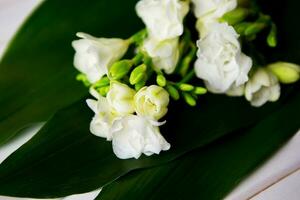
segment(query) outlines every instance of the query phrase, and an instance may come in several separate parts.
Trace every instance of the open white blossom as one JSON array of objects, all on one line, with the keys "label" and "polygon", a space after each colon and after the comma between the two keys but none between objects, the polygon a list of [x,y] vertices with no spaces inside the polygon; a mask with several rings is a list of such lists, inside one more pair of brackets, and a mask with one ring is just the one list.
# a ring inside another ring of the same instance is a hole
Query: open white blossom
[{"label": "open white blossom", "polygon": [[105,138],[109,141],[112,140],[112,136],[110,130],[111,127],[113,123],[118,117],[111,108],[109,104],[108,103],[106,98],[99,95],[98,92],[91,88],[90,92],[96,99],[97,100],[89,99],[88,98],[87,103],[90,108],[94,111],[95,115],[92,120],[90,124],[90,132],[97,136]]},{"label": "open white blossom", "polygon": [[231,88],[233,84],[237,87],[245,83],[248,79],[248,74],[252,66],[252,59],[241,52],[241,48],[238,39],[238,35],[233,28],[226,23],[213,23],[211,29],[212,31],[200,40],[197,42],[198,50],[197,54],[198,58],[195,64],[195,70],[197,78],[203,79],[209,91],[216,93],[224,93]]},{"label": "open white blossom", "polygon": [[142,89],[138,91],[134,98],[135,105],[135,109],[136,111],[139,115],[147,117],[151,119],[158,120],[160,119],[167,113],[168,109],[169,99],[169,95],[167,91],[163,88],[155,85],[150,85],[152,86],[142,88]]},{"label": "open white blossom", "polygon": [[145,23],[149,33],[150,37],[154,37],[155,39],[160,41],[173,38],[180,36],[183,32],[183,20],[185,16],[188,12],[189,8],[188,2],[184,2],[179,0],[140,0],[136,6],[136,10],[138,15],[143,21]]},{"label": "open white blossom", "polygon": [[169,74],[173,73],[175,69],[179,59],[179,49],[178,44],[179,46],[178,38],[168,40],[160,41],[150,37],[145,40],[144,45],[145,50],[152,59],[154,66],[158,69],[163,70],[168,74]]},{"label": "open white blossom", "polygon": [[107,100],[110,106],[114,111],[116,113],[119,115],[123,115],[130,114],[135,112],[134,107],[134,96],[136,92],[128,86],[125,84],[120,83],[115,81],[116,82],[112,82],[110,88],[109,92],[107,94]]},{"label": "open white blossom", "polygon": [[74,59],[74,66],[81,72],[86,75],[88,79],[91,83],[95,83],[96,81],[100,80],[102,76],[108,73],[108,68],[116,61],[123,57],[126,52],[128,48],[129,43],[125,40],[114,38],[97,38],[85,33],[77,33],[78,37],[83,38],[72,42],[72,46],[76,51]]},{"label": "open white blossom", "polygon": [[252,106],[259,107],[269,101],[274,102],[278,100],[280,96],[280,85],[277,78],[271,72],[266,69],[262,68],[260,68],[256,70],[254,74],[251,78],[246,84],[245,91],[245,95],[247,100],[250,101]]},{"label": "open white blossom", "polygon": [[194,12],[197,18],[204,18],[202,17],[213,19],[217,19],[221,17],[226,13],[231,11],[237,7],[237,0],[192,0],[192,1],[194,5]]},{"label": "open white blossom", "polygon": [[143,117],[135,115],[128,115],[119,120],[115,121],[111,130],[113,138],[112,142],[113,146],[113,150],[117,157],[121,159],[126,159],[133,158],[138,159],[141,155],[143,153],[148,156],[154,154],[158,154],[162,151],[170,150],[170,145],[163,137],[160,133],[159,129],[159,125],[162,125],[157,122],[151,121]]}]

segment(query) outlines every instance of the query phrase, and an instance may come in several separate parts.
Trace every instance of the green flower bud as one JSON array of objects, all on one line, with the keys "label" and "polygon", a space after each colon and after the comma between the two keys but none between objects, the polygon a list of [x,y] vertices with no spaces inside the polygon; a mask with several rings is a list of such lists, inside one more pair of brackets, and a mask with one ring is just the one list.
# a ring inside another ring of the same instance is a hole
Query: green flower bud
[{"label": "green flower bud", "polygon": [[253,23],[247,27],[244,33],[247,37],[248,36],[254,35],[260,32],[265,28],[267,27],[267,24],[266,23],[256,22],[254,23]]},{"label": "green flower bud", "polygon": [[80,81],[87,87],[89,87],[91,84],[88,80],[87,76],[83,74],[79,74],[76,76],[76,80],[79,81]]},{"label": "green flower bud", "polygon": [[141,81],[145,76],[145,73],[147,69],[147,66],[145,64],[141,64],[143,65],[140,65],[133,70],[130,76],[129,81],[131,85],[134,85]]},{"label": "green flower bud", "polygon": [[138,65],[143,59],[144,58],[144,54],[141,52],[139,52],[132,60],[132,63],[133,61],[134,65]]},{"label": "green flower bud", "polygon": [[135,84],[135,90],[138,91],[145,86],[146,82],[145,78],[144,80],[143,78],[142,80]]},{"label": "green flower bud", "polygon": [[178,90],[173,86],[168,84],[166,87],[166,89],[172,98],[177,101],[178,99],[179,101],[180,96]]},{"label": "green flower bud", "polygon": [[192,91],[194,90],[194,86],[193,85],[182,83],[184,84],[180,84],[179,87],[180,90],[185,91],[187,92]]},{"label": "green flower bud", "polygon": [[239,24],[238,24],[234,26],[235,29],[237,33],[241,35],[245,35],[245,33],[246,29],[253,23],[245,22],[244,22]]},{"label": "green flower bud", "polygon": [[225,14],[221,19],[222,22],[226,22],[231,25],[233,25],[241,22],[250,14],[250,10],[245,8],[240,7],[232,11]]},{"label": "green flower bud", "polygon": [[277,28],[275,24],[273,22],[271,30],[267,37],[267,44],[271,47],[276,47],[277,45]]},{"label": "green flower bud", "polygon": [[137,44],[141,44],[146,37],[147,37],[147,31],[148,30],[144,29],[138,32],[129,39],[130,41]]},{"label": "green flower bud", "polygon": [[197,95],[202,95],[207,93],[207,89],[202,87],[196,87],[194,93]]},{"label": "green flower bud", "polygon": [[281,83],[285,84],[289,84],[294,83],[298,81],[300,77],[300,66],[295,64],[284,62],[279,62],[275,63],[268,65],[268,69],[278,78]]},{"label": "green flower bud", "polygon": [[127,75],[131,68],[133,64],[134,63],[130,60],[122,60],[117,62],[112,65],[109,71],[109,74],[110,78],[115,79],[113,80],[118,80],[122,78],[126,75]]},{"label": "green flower bud", "polygon": [[106,86],[110,84],[110,79],[107,77],[105,76],[102,78],[93,85],[95,88],[98,88]]},{"label": "green flower bud", "polygon": [[188,93],[183,93],[183,96],[187,104],[193,107],[196,106],[197,102],[196,104],[196,99],[191,95]]},{"label": "green flower bud", "polygon": [[101,96],[106,97],[107,93],[109,92],[110,86],[104,86],[106,87],[102,87],[98,89],[98,93],[99,92]]},{"label": "green flower bud", "polygon": [[157,84],[162,87],[165,87],[167,83],[166,79],[162,74],[158,74],[160,75],[157,75],[156,80]]}]

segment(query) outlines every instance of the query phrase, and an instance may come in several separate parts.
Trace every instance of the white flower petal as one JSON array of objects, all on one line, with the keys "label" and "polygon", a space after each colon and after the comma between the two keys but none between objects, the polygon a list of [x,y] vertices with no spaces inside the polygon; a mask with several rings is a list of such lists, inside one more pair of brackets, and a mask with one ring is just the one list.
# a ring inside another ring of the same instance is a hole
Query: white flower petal
[{"label": "white flower petal", "polygon": [[273,102],[278,100],[280,96],[280,86],[278,81],[276,77],[270,72],[266,69],[264,68],[260,68],[256,70],[254,74],[251,78],[246,84],[245,91],[245,96],[248,101],[250,101],[252,106],[259,107],[269,101]]},{"label": "white flower petal", "polygon": [[179,55],[178,38],[173,39],[169,40],[159,41],[155,39],[150,37],[151,38],[147,38],[144,42],[144,46],[145,50],[149,55],[151,57],[155,67],[160,70],[164,70],[167,74],[169,74],[173,73],[175,69],[179,59]]},{"label": "white flower petal", "polygon": [[188,2],[185,2],[177,0],[142,0],[137,3],[136,8],[137,13],[139,17],[143,20],[147,27],[150,36],[160,41],[173,38],[180,36],[183,32],[183,20],[189,9]]},{"label": "white flower petal", "polygon": [[113,63],[121,58],[126,53],[128,46],[128,42],[124,40],[115,38],[97,38],[85,33],[77,33],[78,38],[79,37],[83,39],[76,40],[72,42],[72,46],[76,51],[74,59],[74,66],[81,72],[86,75],[88,79],[91,83],[95,83],[96,81],[100,80],[103,75],[107,74],[109,68]]},{"label": "white flower petal", "polygon": [[142,153],[148,156],[155,154],[159,154],[162,150],[165,151],[169,149],[170,145],[161,135],[157,126],[153,126],[151,122],[145,118],[140,116],[133,115],[129,115],[122,118],[114,123],[112,129],[112,134],[113,138],[112,142],[113,146],[113,150],[117,157],[121,159],[135,158],[136,159],[140,157]]}]

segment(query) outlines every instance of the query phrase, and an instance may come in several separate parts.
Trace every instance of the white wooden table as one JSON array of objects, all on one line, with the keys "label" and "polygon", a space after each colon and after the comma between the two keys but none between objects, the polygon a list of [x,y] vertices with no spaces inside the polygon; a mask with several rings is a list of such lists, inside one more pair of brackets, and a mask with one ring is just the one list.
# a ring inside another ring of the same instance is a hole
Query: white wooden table
[{"label": "white wooden table", "polygon": [[[226,197],[226,200],[244,200],[248,199],[257,200],[300,200],[300,131],[283,148],[266,163],[262,167],[258,169],[245,180]],[[19,26],[35,6],[41,2],[41,0],[0,0],[0,57],[12,36],[13,36]],[[14,151],[32,137],[39,129],[42,125],[39,125],[28,131],[23,137],[15,141],[11,144],[0,148],[0,163]],[[63,199],[66,200],[93,200],[101,190],[98,190],[93,192],[85,194],[71,196]],[[23,198],[4,197],[0,196],[0,200],[18,200]]]}]

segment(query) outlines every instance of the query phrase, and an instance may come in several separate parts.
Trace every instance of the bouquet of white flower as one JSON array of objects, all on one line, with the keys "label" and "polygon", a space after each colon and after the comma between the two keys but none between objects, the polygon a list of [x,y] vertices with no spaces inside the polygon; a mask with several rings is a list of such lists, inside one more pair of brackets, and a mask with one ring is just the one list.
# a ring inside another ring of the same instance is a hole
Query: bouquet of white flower
[{"label": "bouquet of white flower", "polygon": [[[225,94],[232,96],[245,96],[252,106],[260,107],[268,101],[275,102],[280,98],[280,83],[293,83],[299,80],[300,72],[300,66],[289,63],[276,63],[265,66],[257,61],[253,62],[252,58],[242,53],[242,43],[246,42],[252,44],[258,34],[266,29],[270,29],[267,38],[267,44],[271,47],[277,47],[276,26],[269,16],[260,11],[255,3],[246,6],[238,4],[237,0],[195,0],[191,1],[169,0],[140,0],[136,6],[137,13],[146,25],[146,29],[139,32],[126,40],[115,38],[96,38],[84,33],[76,34],[82,39],[72,42],[76,51],[74,65],[81,73],[77,78],[90,88],[90,92],[97,100],[87,100],[89,107],[96,113],[91,123],[90,130],[94,134],[112,141],[114,153],[120,158],[124,159],[140,157],[142,153],[149,155],[170,149],[170,145],[161,135],[158,127],[166,123],[158,121],[168,113],[169,95],[175,100],[179,100],[180,96],[191,106],[196,106],[198,96],[206,94],[207,90],[212,93]],[[192,5],[196,20],[195,29],[185,26],[184,20]],[[132,44],[136,55],[131,59],[121,59]],[[196,86],[190,83],[195,77],[203,80],[205,87]],[[200,39],[194,42],[191,34],[198,31]],[[247,21],[250,17],[258,19],[252,23]],[[181,80],[177,81],[172,75],[182,76]]]},{"label": "bouquet of white flower", "polygon": [[0,164],[0,195],[40,198],[56,198],[103,188],[97,199],[122,199],[126,200],[161,199],[223,199],[240,181],[273,153],[300,128],[299,114],[300,110],[299,81],[300,77],[299,56],[299,27],[297,23],[299,0],[290,0],[269,4],[265,2],[246,0],[96,0],[85,2],[78,0],[50,0],[44,2],[27,21],[12,42],[0,64],[0,107],[0,145],[7,145],[33,123],[46,122],[37,134]]}]

